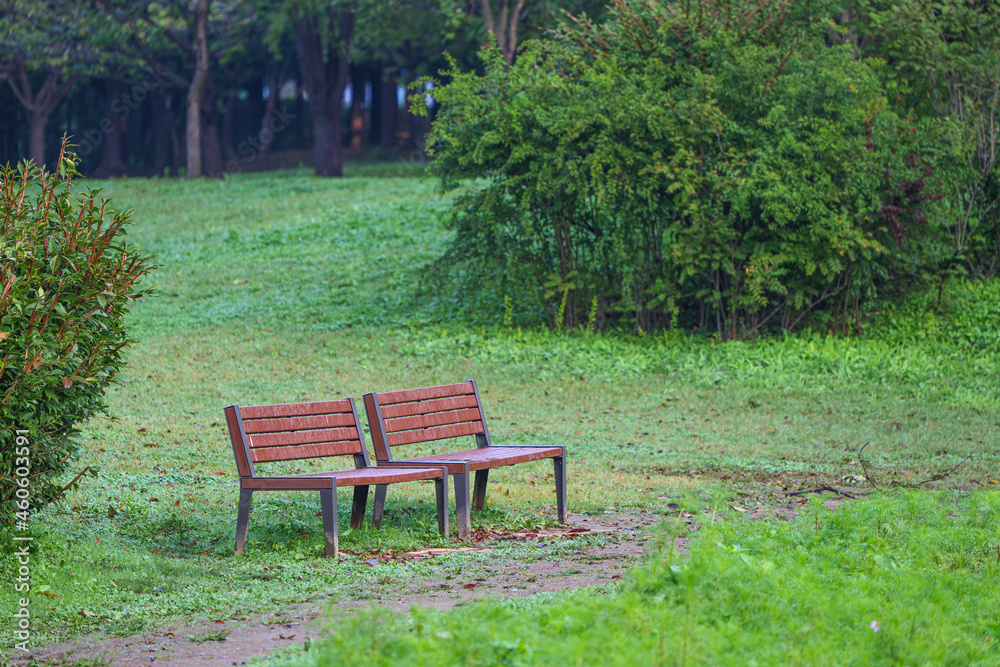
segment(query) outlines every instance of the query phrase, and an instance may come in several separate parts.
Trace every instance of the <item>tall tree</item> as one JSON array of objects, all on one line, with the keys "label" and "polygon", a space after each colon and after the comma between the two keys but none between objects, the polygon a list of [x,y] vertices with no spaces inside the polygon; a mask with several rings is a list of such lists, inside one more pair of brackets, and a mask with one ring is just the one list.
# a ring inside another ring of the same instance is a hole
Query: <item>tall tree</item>
[{"label": "tall tree", "polygon": [[322,2],[318,0],[299,0],[285,4],[293,33],[300,72],[308,99],[313,125],[314,172],[318,176],[341,176],[343,170],[341,144],[342,121],[341,117],[344,92],[349,79],[351,37],[355,26],[358,7],[357,0]]},{"label": "tall tree", "polygon": [[188,179],[200,178],[202,174],[201,118],[202,99],[209,72],[209,57],[207,24],[210,0],[196,0],[194,21],[195,43],[195,67],[188,91],[186,154],[187,158],[186,175]]},{"label": "tall tree", "polygon": [[81,0],[0,0],[0,81],[6,81],[27,112],[29,124],[29,156],[39,167],[45,163],[44,133],[47,120],[59,105],[71,92],[81,75],[89,73],[100,63],[101,36],[88,3]]},{"label": "tall tree", "polygon": [[[128,27],[127,37],[119,48],[121,52],[144,62],[166,85],[187,98],[185,138],[183,144],[189,178],[195,178],[203,174],[218,175],[224,170],[218,125],[219,115],[213,96],[213,69],[231,79],[225,64],[231,54],[240,49],[247,32],[247,25],[255,19],[254,8],[249,0],[229,0],[213,3],[209,0],[115,0],[112,4],[117,24]],[[225,91],[231,95],[235,86],[230,84]],[[160,95],[161,100],[166,101],[170,96]]]},{"label": "tall tree", "polygon": [[29,157],[37,165],[45,165],[44,131],[48,119],[60,103],[65,99],[76,83],[78,77],[72,74],[64,77],[59,71],[50,71],[44,72],[41,84],[35,92],[29,78],[28,67],[23,59],[5,72],[0,73],[0,77],[7,79],[13,91],[28,113],[30,139],[29,144]]},{"label": "tall tree", "polygon": [[501,0],[498,15],[494,15],[491,0],[481,0],[484,23],[486,30],[493,35],[502,54],[504,61],[508,64],[512,64],[518,44],[518,28],[521,14],[526,0],[516,0],[512,8],[510,0]]}]

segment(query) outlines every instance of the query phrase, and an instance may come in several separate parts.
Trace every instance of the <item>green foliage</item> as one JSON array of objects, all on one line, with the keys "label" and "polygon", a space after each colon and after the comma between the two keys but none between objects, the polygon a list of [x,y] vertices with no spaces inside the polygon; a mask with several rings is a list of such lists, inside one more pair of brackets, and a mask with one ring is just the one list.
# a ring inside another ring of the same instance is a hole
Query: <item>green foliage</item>
[{"label": "green foliage", "polygon": [[719,343],[703,335],[666,332],[641,338],[608,331],[599,336],[504,328],[471,330],[454,325],[431,327],[412,337],[402,349],[418,358],[437,355],[468,357],[487,366],[497,366],[547,380],[577,377],[612,383],[660,372],[702,387],[716,387],[721,383],[771,392],[855,386],[897,392],[927,402],[993,411],[1000,405],[1000,359],[991,352],[1000,346],[1000,280],[977,282],[953,279],[945,287],[941,304],[936,293],[922,293],[870,314],[863,335],[846,338],[813,333],[772,337],[752,343],[733,341]]},{"label": "green foliage", "polygon": [[940,292],[930,291],[915,295],[905,301],[889,304],[874,319],[868,333],[870,337],[890,347],[919,345],[924,348],[952,354],[967,354],[986,359],[996,356],[994,352],[1000,348],[1000,330],[996,327],[1000,320],[1000,279],[982,281],[950,280]]},{"label": "green foliage", "polygon": [[[103,395],[123,365],[123,352],[133,341],[126,332],[125,319],[129,301],[145,293],[135,283],[151,269],[148,258],[122,240],[129,214],[109,211],[93,190],[76,196],[71,185],[76,168],[64,145],[58,174],[42,172],[29,163],[0,171],[0,286],[0,486],[0,505],[6,510],[14,501],[16,467],[29,467],[31,505],[38,507],[61,492],[54,478],[65,470],[78,449],[72,439],[79,422],[107,410]],[[15,444],[15,431],[27,437],[28,459]],[[2,522],[10,521],[14,513],[5,511]]]},{"label": "green foliage", "polygon": [[0,74],[5,74],[5,65],[23,63],[29,72],[59,72],[66,76],[85,73],[106,75],[114,39],[118,36],[111,29],[102,13],[94,10],[90,3],[73,0],[62,2],[47,0],[4,0],[0,5]]},{"label": "green foliage", "polygon": [[973,0],[948,1],[936,0],[856,0],[844,14],[846,31],[866,56],[881,58],[893,64],[885,72],[890,100],[900,111],[933,127],[947,156],[948,171],[942,185],[947,197],[944,211],[951,251],[939,260],[940,273],[994,274],[1000,267],[1000,165],[997,161],[999,134],[997,124],[1000,111],[1000,15],[995,4]]},{"label": "green foliage", "polygon": [[[434,88],[442,105],[428,142],[435,157],[430,169],[448,189],[473,178],[487,179],[461,195],[452,208],[457,241],[438,269],[464,270],[463,285],[495,299],[511,293],[538,322],[543,307],[552,327],[630,323],[638,333],[678,322],[731,338],[751,334],[770,324],[791,330],[820,307],[831,311],[830,322],[845,330],[847,311],[875,298],[885,283],[920,271],[939,251],[941,231],[932,213],[935,195],[923,180],[939,159],[925,129],[892,113],[884,97],[878,62],[856,59],[850,46],[826,46],[824,24],[797,26],[786,20],[785,3],[767,2],[751,7],[726,0],[674,4],[618,2],[603,25],[584,22],[528,47],[511,68],[494,51],[484,50],[484,75],[449,70],[450,83]],[[597,297],[598,316],[589,306]]]},{"label": "green foliage", "polygon": [[708,516],[686,559],[673,552],[674,535],[664,531],[661,544],[619,589],[580,591],[557,596],[479,604],[473,608],[442,612],[415,610],[409,618],[373,611],[346,622],[331,638],[298,658],[277,664],[314,665],[364,664],[377,665],[470,664],[481,665],[537,665],[604,664],[612,665],[769,664],[890,665],[902,664],[995,665],[1000,647],[1000,626],[987,611],[1000,593],[996,536],[1000,526],[1000,494],[984,492],[957,499],[950,495],[912,492],[852,502],[832,513],[825,508],[809,508],[810,519],[794,522],[726,521],[716,525]]}]

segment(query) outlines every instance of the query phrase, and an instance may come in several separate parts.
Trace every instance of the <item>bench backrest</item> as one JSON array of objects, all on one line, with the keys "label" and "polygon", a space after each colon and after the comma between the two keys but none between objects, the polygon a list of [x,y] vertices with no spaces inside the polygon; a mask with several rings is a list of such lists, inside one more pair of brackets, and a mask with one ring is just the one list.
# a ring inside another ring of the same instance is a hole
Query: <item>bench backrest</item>
[{"label": "bench backrest", "polygon": [[476,435],[478,447],[489,447],[491,443],[475,381],[470,380],[464,383],[399,391],[365,394],[364,399],[377,461],[391,461],[391,447],[464,436]]},{"label": "bench backrest", "polygon": [[254,463],[294,460],[345,455],[354,455],[355,467],[366,467],[370,464],[359,424],[354,400],[349,398],[335,401],[241,407],[235,405],[224,408],[238,471],[240,477],[252,477],[256,475]]}]

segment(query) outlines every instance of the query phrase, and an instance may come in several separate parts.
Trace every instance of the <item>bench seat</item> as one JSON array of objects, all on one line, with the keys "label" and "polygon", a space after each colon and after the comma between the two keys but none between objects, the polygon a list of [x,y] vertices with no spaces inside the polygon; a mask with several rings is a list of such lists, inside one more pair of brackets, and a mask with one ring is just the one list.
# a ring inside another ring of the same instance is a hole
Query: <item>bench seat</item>
[{"label": "bench seat", "polygon": [[405,459],[409,463],[425,463],[445,464],[452,463],[448,473],[458,473],[462,472],[458,465],[467,464],[470,472],[493,467],[512,465],[564,455],[562,447],[524,446],[491,446],[486,448],[471,449],[426,456],[422,456]]}]

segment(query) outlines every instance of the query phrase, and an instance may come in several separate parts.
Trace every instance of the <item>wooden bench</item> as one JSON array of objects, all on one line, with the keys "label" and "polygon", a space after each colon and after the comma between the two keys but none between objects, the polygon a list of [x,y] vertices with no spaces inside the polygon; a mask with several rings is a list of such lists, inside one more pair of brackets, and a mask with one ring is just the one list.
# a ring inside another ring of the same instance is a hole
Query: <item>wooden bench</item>
[{"label": "wooden bench", "polygon": [[[224,408],[239,476],[240,490],[235,549],[235,554],[240,554],[244,549],[253,493],[257,491],[292,490],[319,490],[324,536],[325,556],[337,556],[338,550],[336,490],[342,486],[354,486],[354,492],[350,526],[357,529],[363,523],[369,484],[384,488],[386,484],[431,479],[435,481],[439,530],[445,537],[448,533],[447,470],[440,466],[408,467],[371,467],[353,398],[336,401],[242,407],[235,405]],[[254,464],[314,458],[329,458],[353,455],[355,469],[279,476],[259,476]],[[380,526],[382,509],[379,505],[375,525]]]},{"label": "wooden bench", "polygon": [[[481,509],[485,501],[489,469],[549,458],[553,459],[558,519],[563,524],[566,520],[566,497],[565,452],[563,446],[496,446],[492,444],[475,382],[471,380],[465,383],[382,393],[370,393],[363,395],[378,465],[446,465],[454,480],[459,538],[466,539],[471,531],[469,500],[469,472],[475,472],[472,508]],[[477,448],[399,460],[392,458],[392,448],[418,443],[432,442],[462,436],[475,436]],[[379,512],[386,494],[386,485],[376,485],[374,511]]]}]

